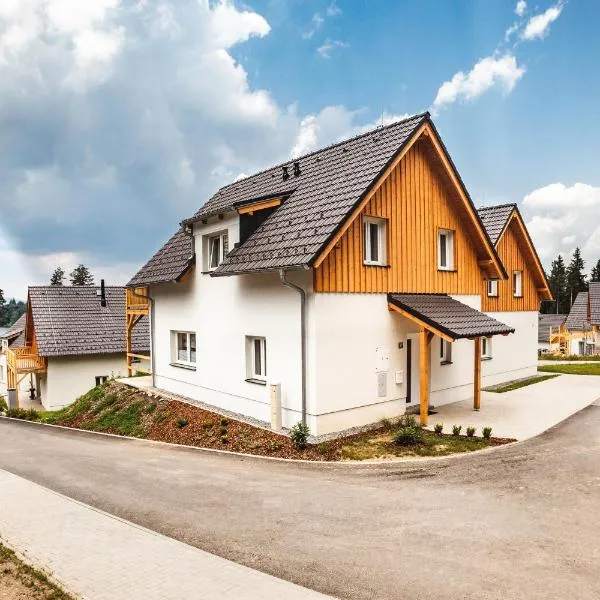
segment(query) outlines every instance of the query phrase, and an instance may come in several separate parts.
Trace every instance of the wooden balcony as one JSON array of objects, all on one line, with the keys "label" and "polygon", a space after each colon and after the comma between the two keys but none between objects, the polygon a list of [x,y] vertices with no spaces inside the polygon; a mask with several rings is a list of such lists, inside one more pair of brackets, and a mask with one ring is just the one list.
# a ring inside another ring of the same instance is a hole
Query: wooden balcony
[{"label": "wooden balcony", "polygon": [[6,350],[7,362],[7,366],[8,370],[16,374],[25,373],[38,373],[45,372],[47,368],[46,360],[42,357],[31,347],[22,347],[12,349],[10,348]]},{"label": "wooden balcony", "polygon": [[133,351],[133,329],[142,317],[149,315],[150,311],[150,300],[148,296],[149,292],[148,287],[139,287],[134,289],[126,288],[126,348],[127,368],[128,376],[132,376],[137,371],[141,371],[149,374],[150,372],[136,364],[134,361],[151,361],[151,357],[147,355],[138,354]]}]

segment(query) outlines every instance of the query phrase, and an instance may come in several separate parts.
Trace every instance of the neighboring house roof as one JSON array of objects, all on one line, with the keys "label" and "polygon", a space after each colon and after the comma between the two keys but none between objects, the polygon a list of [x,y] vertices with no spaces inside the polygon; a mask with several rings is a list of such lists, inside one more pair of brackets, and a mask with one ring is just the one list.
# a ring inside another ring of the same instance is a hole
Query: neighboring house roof
[{"label": "neighboring house roof", "polygon": [[24,345],[24,334],[26,319],[26,315],[25,313],[19,317],[15,323],[7,329],[3,335],[0,335],[0,337],[7,339],[9,347],[20,347]]},{"label": "neighboring house roof", "polygon": [[388,301],[392,304],[426,324],[431,326],[454,339],[468,338],[513,333],[515,329],[445,294],[388,294]]},{"label": "neighboring house roof", "polygon": [[493,244],[497,245],[498,241],[506,227],[510,217],[518,205],[513,203],[479,208],[478,211],[480,218]]},{"label": "neighboring house roof", "polygon": [[[241,244],[231,250],[225,259],[211,275],[227,275],[283,269],[308,268],[312,266],[354,211],[404,150],[427,127],[439,143],[453,177],[467,203],[472,207],[473,224],[481,233],[481,243],[501,273],[503,268],[473,206],[470,198],[427,113],[422,113],[332,145],[242,179],[222,188],[199,210],[190,218],[182,222],[186,225],[237,209],[242,205],[266,199],[282,198],[282,204]],[[127,285],[129,286],[166,282],[174,279],[172,270],[164,265],[178,264],[175,274],[185,266],[177,239],[172,238]],[[294,163],[299,165],[300,175],[295,175]],[[284,167],[290,175],[286,180],[283,176]],[[147,270],[152,270],[154,275],[146,277]]]},{"label": "neighboring house roof", "polygon": [[600,326],[600,282],[589,282],[589,298],[590,316],[591,324]]},{"label": "neighboring house roof", "polygon": [[[125,287],[105,287],[107,306],[102,308],[99,294],[100,286],[44,286],[29,288],[29,302],[38,350],[41,356],[48,357],[126,353],[126,333]],[[147,317],[143,317],[133,330],[133,342],[134,352],[146,352],[149,348],[149,331]],[[28,340],[30,325],[28,321]]]},{"label": "neighboring house roof", "polygon": [[571,307],[569,314],[566,320],[566,327],[570,330],[579,330],[583,331],[589,329],[589,299],[588,292],[579,292]]},{"label": "neighboring house roof", "polygon": [[538,324],[538,342],[543,343],[550,343],[550,331],[551,329],[555,331],[564,324],[567,318],[567,314],[540,314]]},{"label": "neighboring house roof", "polygon": [[0,327],[0,338],[4,338],[6,333],[7,331],[8,333],[9,328],[4,327]]},{"label": "neighboring house roof", "polygon": [[192,239],[180,228],[156,253],[137,273],[127,284],[127,287],[142,287],[150,284],[177,281],[187,270],[193,263],[193,250]]}]

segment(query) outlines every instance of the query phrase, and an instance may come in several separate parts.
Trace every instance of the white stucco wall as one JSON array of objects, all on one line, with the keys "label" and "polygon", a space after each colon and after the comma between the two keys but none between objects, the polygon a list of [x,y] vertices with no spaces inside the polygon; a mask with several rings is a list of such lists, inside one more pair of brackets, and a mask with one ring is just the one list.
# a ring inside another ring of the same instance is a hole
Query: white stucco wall
[{"label": "white stucco wall", "polygon": [[[7,390],[7,379],[8,377],[6,361],[6,353],[0,353],[0,395],[7,399],[8,395]],[[26,376],[21,382],[19,386],[19,394],[24,393],[29,394],[30,382],[29,376]]]},{"label": "white stucco wall", "polygon": [[97,355],[70,357],[48,358],[47,374],[41,378],[41,400],[44,407],[48,410],[54,410],[70,404],[83,394],[95,386],[95,377],[99,376],[116,377],[126,376],[126,363],[125,354],[119,354]]},{"label": "white stucco wall", "polygon": [[[152,287],[150,293],[155,299],[155,367],[157,387],[265,421],[270,421],[270,408],[268,387],[247,381],[246,336],[265,337],[267,346],[267,381],[280,383],[282,390],[282,418],[284,426],[290,427],[301,419],[301,383],[300,298],[298,293],[282,285],[276,273],[247,276],[213,277],[202,272],[203,262],[201,236],[228,227],[230,249],[238,238],[237,218],[228,218],[207,224],[196,233],[196,266],[190,277],[183,282]],[[172,365],[171,331],[187,331],[196,333],[197,354],[196,369],[190,370]],[[311,291],[312,273],[305,271],[289,273],[289,279]]]}]

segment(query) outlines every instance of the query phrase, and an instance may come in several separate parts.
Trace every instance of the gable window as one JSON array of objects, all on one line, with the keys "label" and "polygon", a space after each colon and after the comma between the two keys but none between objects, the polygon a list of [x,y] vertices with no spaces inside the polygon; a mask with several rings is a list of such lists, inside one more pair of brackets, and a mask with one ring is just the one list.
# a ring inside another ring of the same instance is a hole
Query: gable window
[{"label": "gable window", "polygon": [[454,231],[447,229],[438,229],[438,270],[443,270],[450,271],[454,270]]},{"label": "gable window", "polygon": [[172,331],[172,363],[185,366],[195,366],[196,362],[196,334],[191,332],[176,331]]},{"label": "gable window", "polygon": [[228,236],[227,231],[221,231],[216,233],[205,235],[203,239],[204,263],[204,271],[210,271],[214,270],[223,262],[228,250]]},{"label": "gable window", "polygon": [[95,386],[97,387],[107,382],[108,380],[108,376],[96,376],[95,379]]},{"label": "gable window", "polygon": [[440,364],[444,365],[452,363],[452,344],[444,339],[440,339]]},{"label": "gable window", "polygon": [[364,239],[364,265],[373,265],[386,266],[387,235],[387,225],[385,219],[370,217],[365,217],[363,221]]},{"label": "gable window", "polygon": [[492,337],[482,337],[481,340],[481,358],[487,360],[492,358]]},{"label": "gable window", "polygon": [[498,280],[496,279],[490,279],[488,280],[487,281],[487,293],[488,297],[498,297]]},{"label": "gable window", "polygon": [[266,380],[267,371],[266,338],[262,337],[247,336],[246,341],[247,363],[247,380],[263,382]]},{"label": "gable window", "polygon": [[513,271],[513,291],[514,297],[522,297],[522,271]]}]

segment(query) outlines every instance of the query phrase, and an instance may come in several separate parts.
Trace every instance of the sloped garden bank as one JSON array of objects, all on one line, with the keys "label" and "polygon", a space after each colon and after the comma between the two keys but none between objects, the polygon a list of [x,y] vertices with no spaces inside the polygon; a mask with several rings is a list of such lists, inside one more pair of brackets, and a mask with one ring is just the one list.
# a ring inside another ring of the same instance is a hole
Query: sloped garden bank
[{"label": "sloped garden bank", "polygon": [[459,452],[466,452],[507,443],[513,440],[440,434],[420,429],[419,439],[412,443],[397,443],[393,440],[399,424],[388,420],[382,421],[380,427],[346,437],[300,447],[287,436],[264,429],[173,399],[130,387],[113,380],[91,390],[68,407],[57,412],[35,413],[35,411],[9,412],[9,416],[69,427],[186,445],[273,457],[321,461],[360,460],[418,456],[442,456]]}]

